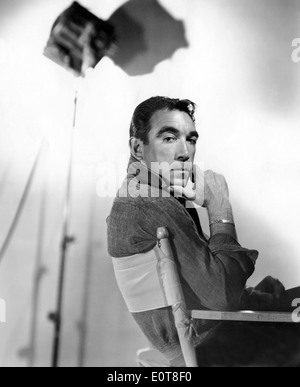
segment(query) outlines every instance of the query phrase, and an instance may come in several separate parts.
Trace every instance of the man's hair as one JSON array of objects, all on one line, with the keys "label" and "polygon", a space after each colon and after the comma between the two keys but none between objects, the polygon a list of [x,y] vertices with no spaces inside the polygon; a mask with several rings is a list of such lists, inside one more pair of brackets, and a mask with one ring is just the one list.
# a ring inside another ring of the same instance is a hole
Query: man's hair
[{"label": "man's hair", "polygon": [[188,99],[179,100],[181,99],[173,99],[166,97],[159,97],[153,97],[145,101],[138,105],[134,112],[131,123],[130,128],[130,137],[134,137],[139,139],[143,141],[147,146],[148,142],[148,135],[152,126],[150,125],[152,116],[158,111],[163,110],[172,111],[176,110],[184,112],[188,114],[195,123],[195,118],[194,116],[196,108],[196,104]]}]

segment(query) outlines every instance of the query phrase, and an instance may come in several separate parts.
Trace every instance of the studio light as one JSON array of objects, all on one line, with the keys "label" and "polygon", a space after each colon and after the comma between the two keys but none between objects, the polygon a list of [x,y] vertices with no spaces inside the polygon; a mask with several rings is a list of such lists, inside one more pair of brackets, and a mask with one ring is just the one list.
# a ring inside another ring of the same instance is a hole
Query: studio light
[{"label": "studio light", "polygon": [[54,24],[46,47],[44,51],[44,55],[59,65],[71,71],[77,76],[84,76],[85,72],[88,68],[94,68],[101,60],[114,46],[116,40],[114,28],[111,24],[100,19],[76,2],[75,2],[58,17]]},{"label": "studio light", "polygon": [[[76,77],[85,77],[87,70],[96,66],[107,53],[114,47],[116,40],[114,29],[111,24],[100,19],[76,2],[75,2],[59,16],[52,27],[51,34],[44,52],[45,56],[67,70],[72,72]],[[61,336],[64,285],[67,255],[69,246],[75,242],[75,237],[70,234],[71,203],[72,195],[71,189],[72,185],[73,157],[74,134],[76,126],[77,107],[78,97],[78,90],[76,90],[75,95],[73,127],[70,143],[69,166],[65,202],[63,214],[63,235],[61,243],[61,254],[58,286],[56,311],[50,313],[49,318],[54,324],[54,335],[52,359],[52,366],[56,368],[59,364],[59,359]]]}]

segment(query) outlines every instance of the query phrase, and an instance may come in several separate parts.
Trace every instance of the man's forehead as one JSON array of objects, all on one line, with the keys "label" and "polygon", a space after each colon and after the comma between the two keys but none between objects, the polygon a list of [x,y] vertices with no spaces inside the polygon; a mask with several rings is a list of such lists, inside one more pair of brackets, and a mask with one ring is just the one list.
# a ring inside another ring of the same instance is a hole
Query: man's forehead
[{"label": "man's forehead", "polygon": [[177,110],[159,110],[152,115],[151,122],[151,129],[155,129],[159,130],[163,127],[169,126],[180,130],[195,130],[195,125],[193,121],[189,115],[185,112]]}]

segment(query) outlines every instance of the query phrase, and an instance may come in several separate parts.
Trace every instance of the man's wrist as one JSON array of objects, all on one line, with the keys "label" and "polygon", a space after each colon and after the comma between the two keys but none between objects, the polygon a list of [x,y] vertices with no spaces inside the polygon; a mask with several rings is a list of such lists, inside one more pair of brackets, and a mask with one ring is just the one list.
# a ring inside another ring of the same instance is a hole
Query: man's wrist
[{"label": "man's wrist", "polygon": [[222,203],[222,205],[216,206],[211,206],[211,205],[207,207],[209,219],[210,223],[211,222],[217,223],[215,222],[220,221],[224,220],[226,222],[235,224],[234,223],[234,219],[233,214],[232,207],[229,201],[225,201],[227,202]]},{"label": "man's wrist", "polygon": [[211,237],[217,234],[226,234],[230,236],[237,241],[238,241],[236,229],[234,225],[228,224],[227,225],[221,224],[213,224],[210,228],[210,233]]},{"label": "man's wrist", "polygon": [[237,240],[237,236],[232,208],[232,207],[229,201],[227,201],[222,203],[222,206],[209,206],[208,209],[209,223],[210,227],[211,235],[212,236],[216,234],[223,233],[227,234],[231,236]]}]

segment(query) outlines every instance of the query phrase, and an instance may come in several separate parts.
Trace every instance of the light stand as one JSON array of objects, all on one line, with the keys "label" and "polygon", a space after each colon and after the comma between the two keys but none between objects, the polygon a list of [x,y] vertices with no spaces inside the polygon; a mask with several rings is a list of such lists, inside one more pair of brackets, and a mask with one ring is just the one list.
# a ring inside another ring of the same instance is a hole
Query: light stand
[{"label": "light stand", "polygon": [[59,357],[61,338],[62,317],[65,273],[67,255],[69,247],[75,242],[75,237],[70,235],[71,210],[72,196],[71,198],[72,189],[73,164],[74,142],[74,137],[75,133],[77,112],[78,94],[78,90],[75,91],[74,110],[74,114],[70,146],[69,160],[67,182],[66,194],[63,215],[63,234],[60,249],[61,249],[60,262],[57,299],[56,308],[56,312],[50,313],[49,318],[54,324],[54,336],[52,358],[52,367],[57,368],[59,364]]},{"label": "light stand", "polygon": [[[98,63],[112,48],[116,40],[113,27],[107,22],[102,21],[75,1],[68,9],[61,14],[55,22],[48,42],[44,52],[45,56],[70,71],[75,75],[83,78],[89,68],[94,68]],[[62,319],[64,290],[67,255],[69,248],[75,241],[74,236],[70,235],[71,205],[72,178],[73,172],[73,159],[74,137],[75,133],[78,102],[78,89],[75,93],[73,124],[70,147],[67,185],[63,217],[63,234],[60,249],[61,249],[57,298],[56,311],[49,314],[49,318],[54,324],[54,334],[52,360],[52,367],[59,367],[59,362],[61,341]]]}]

